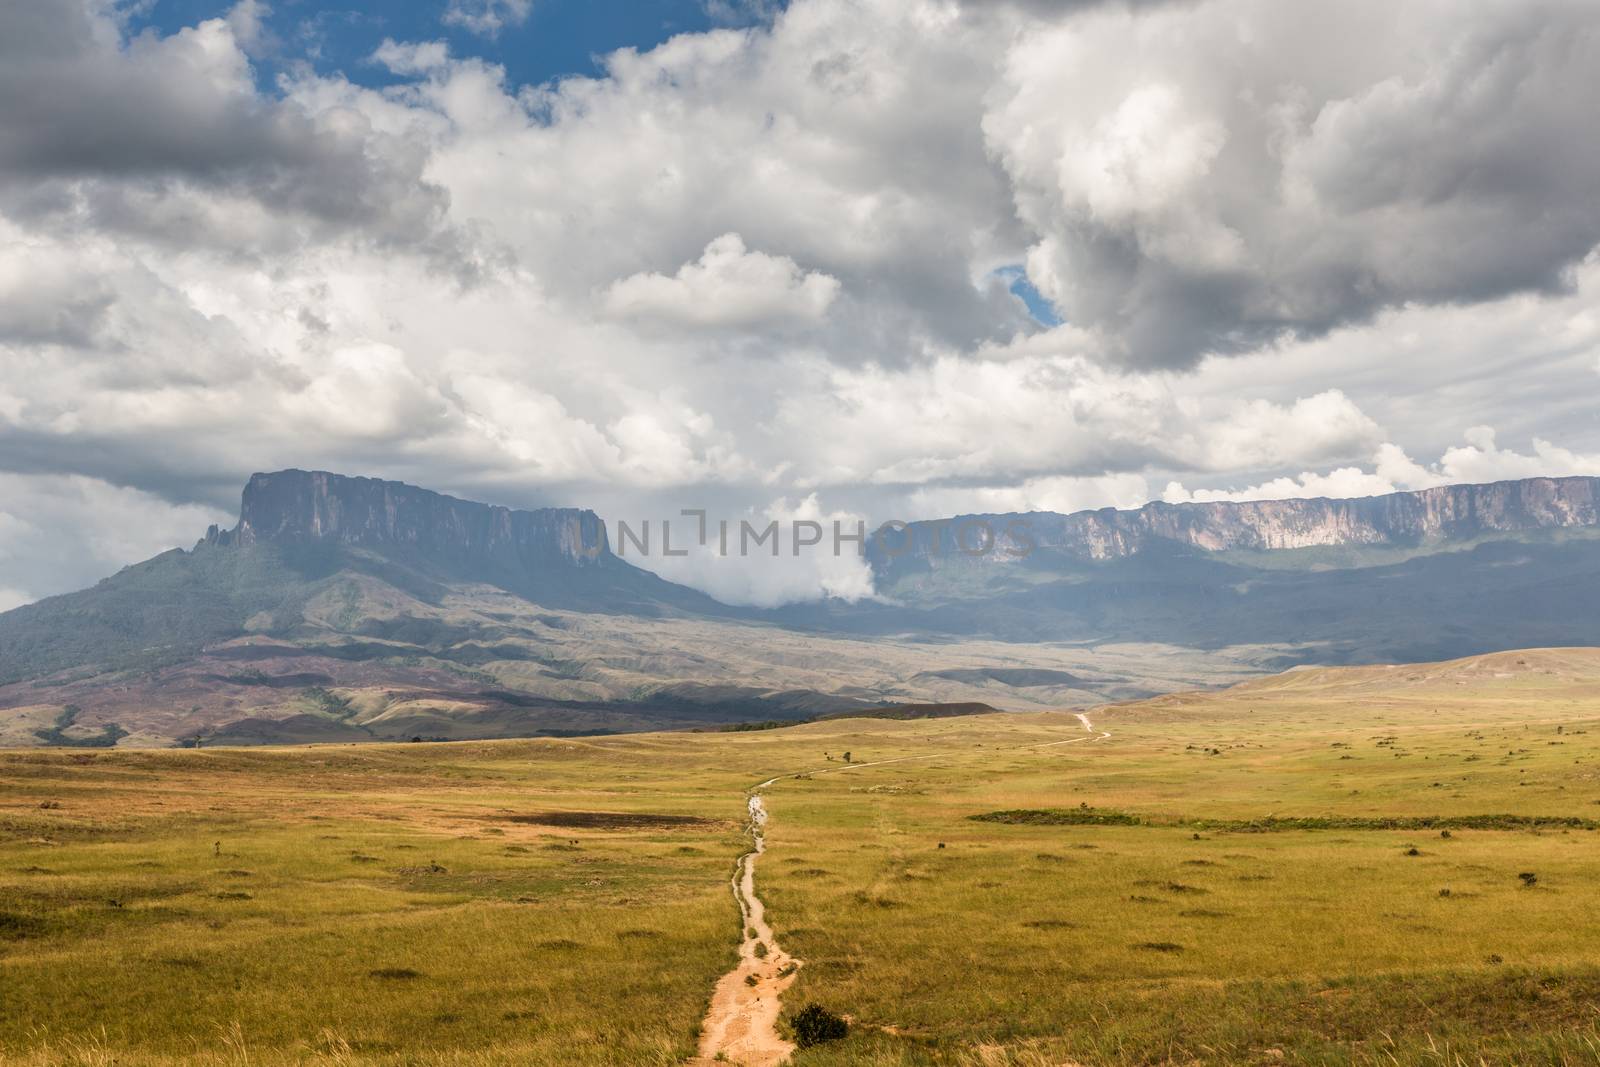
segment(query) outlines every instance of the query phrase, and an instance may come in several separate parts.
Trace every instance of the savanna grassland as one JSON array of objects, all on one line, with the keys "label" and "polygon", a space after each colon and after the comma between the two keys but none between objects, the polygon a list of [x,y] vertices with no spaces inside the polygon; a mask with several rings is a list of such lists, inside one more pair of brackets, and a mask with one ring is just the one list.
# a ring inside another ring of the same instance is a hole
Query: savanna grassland
[{"label": "savanna grassland", "polygon": [[853,1018],[850,1037],[796,1053],[795,1064],[1574,1063],[1600,1059],[1600,652],[1550,650],[1428,666],[1301,671],[1224,690],[1092,710],[1090,731],[1070,712],[915,721],[842,720],[750,733],[667,734],[568,740],[182,751],[0,752],[0,1062],[27,1064],[490,1064],[679,1063],[691,1056],[713,984],[734,962],[740,919],[727,881],[746,842],[740,823],[752,784],[786,774],[764,792],[769,818],[756,884],[782,948],[805,962],[785,999],[786,1013],[814,1001]]}]

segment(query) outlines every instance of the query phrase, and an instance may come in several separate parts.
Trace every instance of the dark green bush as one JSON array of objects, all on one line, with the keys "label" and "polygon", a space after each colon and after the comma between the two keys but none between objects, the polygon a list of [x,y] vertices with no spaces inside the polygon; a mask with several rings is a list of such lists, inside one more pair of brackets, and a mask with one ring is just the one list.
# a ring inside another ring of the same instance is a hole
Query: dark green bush
[{"label": "dark green bush", "polygon": [[848,1024],[845,1019],[812,1002],[799,1011],[794,1017],[792,1023],[796,1044],[801,1048],[808,1048],[845,1037],[848,1032]]}]

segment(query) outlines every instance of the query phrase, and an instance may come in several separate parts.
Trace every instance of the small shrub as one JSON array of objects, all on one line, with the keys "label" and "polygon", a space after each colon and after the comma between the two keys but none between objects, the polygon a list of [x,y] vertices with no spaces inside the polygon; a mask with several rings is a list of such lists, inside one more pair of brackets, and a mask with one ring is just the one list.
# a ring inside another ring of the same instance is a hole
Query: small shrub
[{"label": "small shrub", "polygon": [[448,873],[446,868],[435,862],[431,862],[425,865],[401,867],[397,869],[396,873],[403,876],[410,876]]},{"label": "small shrub", "polygon": [[422,973],[410,968],[380,968],[369,971],[369,977],[392,980],[410,980],[422,977]]},{"label": "small shrub", "polygon": [[792,1024],[797,1047],[808,1048],[827,1042],[844,1038],[848,1032],[848,1023],[841,1017],[812,1002],[795,1014]]},{"label": "small shrub", "polygon": [[768,946],[763,941],[758,941],[754,947],[753,952],[757,959],[764,959],[768,956],[769,952]]},{"label": "small shrub", "polygon": [[1538,881],[1538,877],[1536,873],[1527,871],[1518,873],[1518,877],[1525,887],[1532,887],[1536,885]]}]

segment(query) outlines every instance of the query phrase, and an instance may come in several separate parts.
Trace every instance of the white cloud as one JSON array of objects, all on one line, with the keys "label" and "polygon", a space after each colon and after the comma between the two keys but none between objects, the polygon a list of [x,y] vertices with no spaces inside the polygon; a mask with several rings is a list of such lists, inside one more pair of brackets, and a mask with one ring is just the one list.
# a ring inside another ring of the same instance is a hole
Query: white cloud
[{"label": "white cloud", "polygon": [[[845,510],[825,510],[814,493],[796,501],[782,498],[731,516],[707,515],[706,544],[699,544],[699,519],[695,516],[669,517],[673,551],[687,550],[687,556],[664,556],[660,540],[652,541],[652,556],[633,561],[667,578],[699,588],[727,603],[768,607],[827,596],[853,601],[873,596],[872,574],[862,554],[862,542],[849,540],[861,532],[872,533],[864,516]],[[755,542],[774,521],[777,525],[776,542],[769,536],[759,544]],[[727,554],[723,552],[721,523],[727,523]],[[652,525],[654,538],[664,537],[659,520]],[[753,532],[745,539],[745,522]],[[636,521],[629,529],[642,529]]]},{"label": "white cloud", "polygon": [[1498,448],[1494,429],[1480,425],[1466,431],[1467,444],[1450,447],[1432,467],[1416,463],[1393,443],[1384,443],[1373,456],[1371,471],[1354,466],[1335,469],[1326,473],[1306,472],[1294,477],[1281,477],[1241,489],[1187,489],[1178,481],[1169,482],[1161,498],[1169,502],[1290,499],[1316,497],[1365,497],[1453,484],[1469,484],[1543,477],[1600,476],[1600,454],[1579,454],[1537,438],[1532,441],[1533,453],[1529,454]]},{"label": "white cloud", "polygon": [[803,271],[791,258],[747,250],[739,233],[729,233],[710,241],[698,261],[684,264],[673,276],[642,272],[613,283],[603,294],[603,305],[611,315],[686,326],[751,328],[787,322],[815,322],[824,316],[841,288],[837,279],[823,273]]},{"label": "white cloud", "polygon": [[1491,427],[1476,427],[1466,432],[1467,444],[1451,448],[1445,452],[1435,469],[1439,478],[1449,482],[1485,482],[1547,476],[1600,476],[1600,454],[1580,454],[1539,438],[1532,439],[1532,455],[1499,448],[1496,443],[1496,433]]},{"label": "white cloud", "polygon": [[372,59],[396,75],[413,75],[424,74],[443,69],[450,62],[447,42],[439,41],[401,43],[387,37],[373,53]]},{"label": "white cloud", "polygon": [[442,19],[445,24],[457,26],[476,34],[493,37],[506,27],[519,25],[526,22],[532,11],[533,0],[450,0]]},{"label": "white cloud", "polygon": [[1043,511],[1066,513],[1110,507],[1125,509],[1140,507],[1151,499],[1148,481],[1143,475],[1131,473],[1088,477],[1057,476],[1030,478],[1015,486],[968,488],[919,488],[907,495],[905,513],[896,517],[906,521],[933,519],[964,513],[1001,513]]},{"label": "white cloud", "polygon": [[1344,467],[1322,474],[1307,471],[1295,478],[1281,477],[1239,490],[1187,489],[1177,481],[1168,484],[1160,498],[1171,503],[1319,498],[1348,498],[1384,495],[1396,491],[1395,484],[1379,474],[1366,472],[1356,467]]},{"label": "white cloud", "polygon": [[862,483],[884,485],[1029,479],[1058,473],[1081,477],[1147,469],[1221,470],[1323,462],[1366,455],[1379,442],[1378,427],[1341,393],[1331,391],[1285,403],[1185,396],[1168,377],[1118,375],[1079,357],[1024,356],[1005,362],[944,356],[927,365],[904,369],[824,367],[795,379],[801,386],[780,405],[777,427],[811,454],[794,469],[799,482],[820,485]]},{"label": "white cloud", "polygon": [[1196,465],[1214,470],[1271,468],[1318,459],[1355,455],[1365,451],[1381,440],[1381,427],[1339,390],[1328,390],[1309,397],[1297,398],[1291,405],[1281,405],[1262,399],[1237,402],[1225,416],[1208,425],[1202,454]]}]

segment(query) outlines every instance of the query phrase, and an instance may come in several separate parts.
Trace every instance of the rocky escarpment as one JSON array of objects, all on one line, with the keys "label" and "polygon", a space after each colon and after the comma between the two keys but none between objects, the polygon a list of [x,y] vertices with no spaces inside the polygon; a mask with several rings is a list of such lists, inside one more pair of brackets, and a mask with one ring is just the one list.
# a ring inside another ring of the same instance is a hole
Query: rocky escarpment
[{"label": "rocky escarpment", "polygon": [[1025,556],[1030,548],[1048,549],[1091,561],[1132,556],[1158,543],[1180,544],[1209,551],[1294,549],[1322,546],[1409,546],[1437,540],[1465,540],[1500,533],[1600,525],[1600,478],[1540,478],[1476,485],[1456,485],[1356,499],[1318,499],[1170,504],[1157,501],[1135,510],[1104,509],[1067,515],[1048,512],[963,516],[942,522],[912,523],[905,536],[888,534],[869,543],[869,559],[880,573],[906,563],[932,564],[941,559],[971,559],[993,534],[994,548],[980,558],[1001,561]]},{"label": "rocky escarpment", "polygon": [[396,482],[318,472],[289,470],[252,476],[244,489],[239,524],[229,532],[212,527],[203,543],[225,546],[327,544],[389,552],[401,549],[439,562],[495,564],[519,568],[554,564],[589,565],[611,556],[604,524],[593,511],[571,508],[548,508],[526,511],[466,501]]}]

